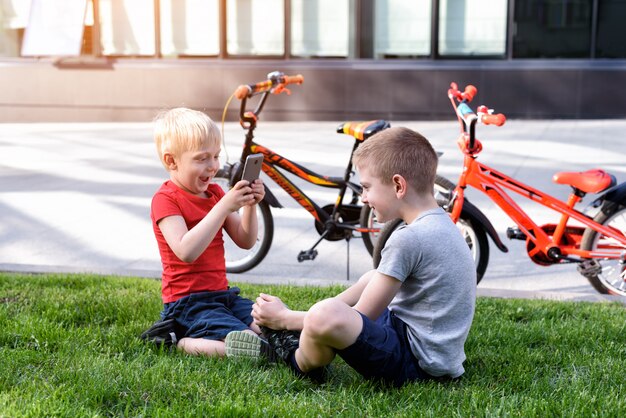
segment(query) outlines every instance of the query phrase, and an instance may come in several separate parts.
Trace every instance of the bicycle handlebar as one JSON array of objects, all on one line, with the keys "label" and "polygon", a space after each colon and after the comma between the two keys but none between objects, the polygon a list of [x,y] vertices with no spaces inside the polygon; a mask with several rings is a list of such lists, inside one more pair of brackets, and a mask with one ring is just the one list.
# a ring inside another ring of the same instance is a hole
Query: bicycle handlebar
[{"label": "bicycle handlebar", "polygon": [[[286,86],[290,84],[302,84],[304,80],[303,76],[299,74],[294,76],[288,76],[279,71],[275,71],[268,74],[266,80],[254,84],[244,85],[240,85],[235,91],[234,96],[241,100],[240,109],[240,123],[243,128],[251,131],[255,129],[258,116],[262,110],[270,93],[275,94],[279,94],[283,92],[290,93]],[[246,111],[247,99],[257,94],[262,94],[261,98],[253,111]]]},{"label": "bicycle handlebar", "polygon": [[475,134],[475,128],[478,121],[486,125],[492,124],[498,126],[502,126],[506,120],[505,114],[493,114],[493,110],[487,108],[487,106],[482,105],[477,108],[477,112],[474,112],[468,104],[472,101],[477,92],[477,88],[471,85],[466,86],[463,92],[459,91],[457,83],[452,82],[448,91],[448,96],[460,122],[463,134],[463,138],[467,138],[467,142],[464,141],[462,146],[467,149],[469,153],[475,153],[480,152],[481,146],[479,141],[477,146],[477,140]]},{"label": "bicycle handlebar", "polygon": [[477,108],[478,115],[480,119],[483,124],[488,125],[492,124],[498,126],[502,126],[506,122],[506,118],[504,114],[495,114],[491,113],[487,107],[482,105]]},{"label": "bicycle handlebar", "polygon": [[453,97],[459,101],[464,101],[468,103],[472,101],[477,92],[477,88],[472,85],[467,85],[462,93],[460,90],[459,92],[457,83],[452,82],[448,91],[449,97]]},{"label": "bicycle handlebar", "polygon": [[298,75],[290,76],[277,72],[268,74],[268,79],[257,83],[246,85],[240,85],[235,91],[235,97],[240,100],[251,97],[256,94],[269,91],[274,94],[279,94],[286,91],[289,95],[289,90],[285,88],[286,85],[293,84],[302,84],[304,80],[303,76],[299,74]]},{"label": "bicycle handlebar", "polygon": [[[472,101],[477,92],[477,88],[475,86],[471,85],[466,86],[463,92],[459,91],[456,83],[452,82],[448,91],[448,95],[452,102],[459,117],[463,119],[468,126],[472,121],[472,119],[476,118],[482,123],[486,125],[492,125],[501,126],[506,122],[506,118],[504,114],[492,114],[493,110],[488,109],[486,106],[482,105],[477,108],[477,112],[473,111],[468,104],[468,103]],[[454,100],[459,101],[458,105],[454,105]]]}]

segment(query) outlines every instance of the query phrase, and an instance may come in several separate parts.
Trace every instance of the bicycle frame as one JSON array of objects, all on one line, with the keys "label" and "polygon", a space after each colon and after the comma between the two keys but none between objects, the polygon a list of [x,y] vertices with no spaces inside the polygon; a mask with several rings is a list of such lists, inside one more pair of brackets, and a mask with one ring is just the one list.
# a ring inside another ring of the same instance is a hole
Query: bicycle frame
[{"label": "bicycle frame", "polygon": [[[240,115],[241,126],[247,129],[244,146],[240,162],[244,161],[247,156],[253,153],[262,153],[264,157],[262,169],[276,184],[284,190],[318,222],[323,226],[329,221],[337,218],[341,207],[350,209],[358,204],[358,196],[362,191],[361,186],[350,181],[352,174],[352,161],[349,161],[343,177],[329,177],[314,172],[274,152],[268,148],[254,141],[254,129],[256,128],[257,116],[261,111],[271,91],[267,90],[261,93],[261,97],[254,111],[250,112],[246,111],[247,96],[241,96]],[[331,214],[328,213],[318,205],[289,179],[280,172],[277,166],[310,183],[323,187],[340,189]],[[363,233],[378,233],[380,228],[360,228],[358,221],[353,224],[344,222],[336,226],[341,229],[348,229]],[[350,204],[344,204],[343,201],[348,188],[354,192]],[[355,142],[352,152],[358,147],[358,142]],[[241,173],[237,173],[237,178]]]},{"label": "bicycle frame", "polygon": [[[547,256],[547,260],[554,262],[571,261],[579,262],[589,258],[621,259],[624,255],[624,250],[606,248],[601,251],[588,251],[580,249],[580,243],[585,227],[567,225],[572,218],[585,226],[599,232],[626,247],[626,237],[621,231],[601,225],[580,211],[573,208],[583,197],[573,192],[566,203],[514,179],[477,161],[477,156],[483,147],[475,136],[475,125],[479,119],[465,102],[470,101],[474,93],[469,97],[463,97],[459,93],[455,98],[449,93],[451,101],[461,124],[461,134],[457,142],[464,155],[463,169],[453,195],[451,217],[455,222],[459,219],[463,205],[465,187],[470,186],[484,193],[506,213],[515,223],[528,241],[528,254],[532,258],[542,254]],[[506,190],[517,193],[523,197],[561,214],[558,224],[549,224],[540,226],[507,194]],[[483,123],[492,123],[501,125],[504,121],[503,115],[487,115],[495,117]],[[456,97],[461,99],[458,107],[454,101]],[[500,117],[500,121],[496,122],[495,116]]]},{"label": "bicycle frame", "polygon": [[[508,176],[480,163],[470,156],[465,156],[463,170],[456,187],[452,215],[454,221],[458,220],[463,203],[464,195],[464,188],[468,185],[484,193],[507,214],[534,245],[534,249],[528,253],[531,257],[540,252],[548,254],[551,248],[558,247],[563,257],[572,256],[583,258],[604,258],[617,259],[621,257],[622,251],[610,250],[599,252],[584,251],[579,248],[580,242],[584,228],[568,226],[569,219],[573,219],[625,245],[626,239],[620,231],[605,227],[595,222],[591,218],[572,207],[579,199],[571,199],[567,204],[549,195],[513,179]],[[532,220],[528,214],[508,195],[504,189],[512,191],[526,198],[561,214],[559,222],[554,228],[553,234],[549,234],[545,228],[552,225],[540,226]],[[569,243],[564,241],[565,235],[575,242]]]},{"label": "bicycle frame", "polygon": [[[360,195],[362,187],[348,180],[351,170],[351,163],[349,163],[345,178],[323,176],[308,169],[290,160],[255,142],[252,142],[245,147],[250,149],[251,153],[262,153],[264,156],[264,161],[262,167],[262,171],[284,190],[301,206],[306,210],[319,222],[323,224],[328,220],[335,216],[339,207],[343,202],[345,194],[348,188]],[[318,186],[339,189],[339,193],[332,212],[330,215],[321,208],[304,192],[299,188],[287,177],[280,172],[277,167],[281,168],[308,182]],[[356,204],[356,193],[350,204]],[[361,229],[356,227],[351,229]]]}]

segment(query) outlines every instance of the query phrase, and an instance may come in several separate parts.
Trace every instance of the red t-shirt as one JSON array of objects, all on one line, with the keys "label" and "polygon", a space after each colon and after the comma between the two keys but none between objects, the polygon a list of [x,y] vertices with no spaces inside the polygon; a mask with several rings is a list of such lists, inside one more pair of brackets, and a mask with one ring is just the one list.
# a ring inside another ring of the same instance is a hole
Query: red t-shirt
[{"label": "red t-shirt", "polygon": [[210,184],[206,193],[207,197],[200,197],[189,193],[181,189],[170,181],[166,181],[155,194],[152,200],[151,213],[153,228],[158,245],[163,267],[162,280],[162,298],[164,303],[172,302],[196,292],[225,290],[229,287],[226,275],[222,229],[217,232],[216,236],[199,258],[192,263],[185,263],[177,257],[167,243],[157,223],[165,217],[176,215],[182,216],[189,230],[202,220],[206,215],[225,194],[219,185]]}]

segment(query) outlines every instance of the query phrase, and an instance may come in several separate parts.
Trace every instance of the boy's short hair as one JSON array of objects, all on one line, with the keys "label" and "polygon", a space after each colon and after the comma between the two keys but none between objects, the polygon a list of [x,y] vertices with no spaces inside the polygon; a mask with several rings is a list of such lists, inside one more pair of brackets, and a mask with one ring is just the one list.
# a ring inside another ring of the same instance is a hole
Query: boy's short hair
[{"label": "boy's short hair", "polygon": [[199,111],[186,108],[176,108],[160,112],[154,120],[154,137],[159,157],[163,165],[167,168],[164,159],[165,152],[178,156],[187,151],[195,151],[200,149],[204,145],[210,145],[221,144],[221,137],[219,129],[209,116]]},{"label": "boy's short hair", "polygon": [[438,161],[438,157],[429,141],[419,133],[404,127],[393,127],[380,132],[365,141],[355,152],[353,156],[353,162],[356,167],[367,167],[372,175],[378,178],[384,183],[391,183],[394,175],[398,174],[405,178],[408,184],[417,192],[421,194],[432,194]]}]

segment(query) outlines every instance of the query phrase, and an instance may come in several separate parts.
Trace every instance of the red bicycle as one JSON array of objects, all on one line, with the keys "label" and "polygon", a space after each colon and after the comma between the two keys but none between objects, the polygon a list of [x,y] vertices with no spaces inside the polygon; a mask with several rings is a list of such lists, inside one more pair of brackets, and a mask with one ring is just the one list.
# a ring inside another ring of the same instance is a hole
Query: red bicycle
[{"label": "red bicycle", "polygon": [[[626,182],[616,185],[616,177],[600,169],[594,169],[583,172],[560,172],[553,175],[554,183],[572,186],[572,192],[566,202],[560,200],[520,182],[478,161],[478,156],[484,147],[475,135],[476,123],[503,125],[507,119],[501,114],[494,114],[485,106],[478,106],[476,113],[469,106],[478,89],[470,85],[460,92],[456,83],[451,83],[448,95],[461,126],[461,132],[456,144],[464,155],[463,168],[457,184],[449,195],[439,194],[438,200],[456,223],[468,207],[474,215],[473,222],[464,225],[461,229],[475,257],[479,279],[484,273],[488,264],[489,248],[487,240],[478,238],[486,231],[500,251],[508,252],[489,221],[463,194],[469,185],[485,194],[506,213],[517,227],[507,229],[507,238],[526,240],[526,250],[532,261],[543,266],[568,263],[577,263],[578,270],[598,292],[626,296]],[[511,198],[507,191],[516,193],[557,213],[559,218],[555,223],[539,225]],[[387,223],[379,235],[374,255],[375,266],[380,261],[380,252],[391,233],[403,223],[400,219]],[[588,193],[599,194],[586,210],[580,211],[574,208]]]}]

